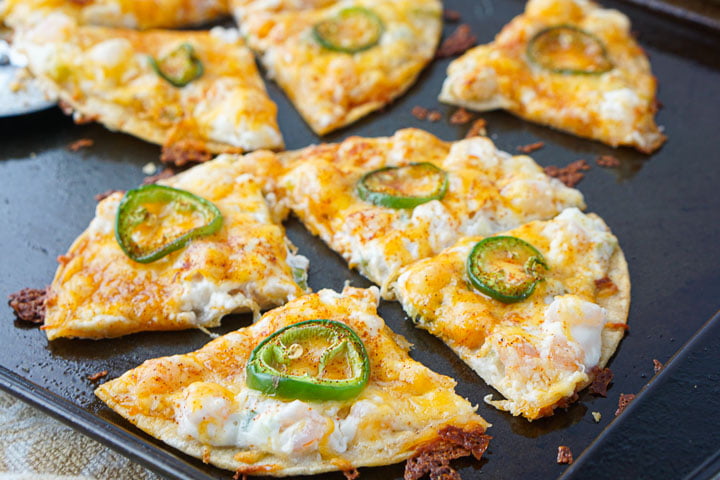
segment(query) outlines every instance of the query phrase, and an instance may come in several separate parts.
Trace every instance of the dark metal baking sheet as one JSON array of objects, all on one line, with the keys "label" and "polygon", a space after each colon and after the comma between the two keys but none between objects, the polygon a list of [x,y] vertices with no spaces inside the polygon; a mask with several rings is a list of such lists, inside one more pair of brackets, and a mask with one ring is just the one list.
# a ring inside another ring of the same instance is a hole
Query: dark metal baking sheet
[{"label": "dark metal baking sheet", "polygon": [[[513,152],[516,146],[543,140],[547,146],[532,155],[540,164],[562,166],[583,157],[594,166],[580,186],[590,210],[603,216],[618,237],[630,264],[633,290],[629,332],[610,364],[616,375],[607,399],[582,394],[579,402],[553,417],[530,423],[483,405],[482,397],[493,391],[434,337],[413,327],[396,303],[382,303],[381,313],[389,325],[416,345],[411,355],[437,371],[458,379],[457,392],[479,405],[479,412],[493,424],[491,448],[482,462],[460,462],[463,478],[557,478],[566,468],[555,463],[557,445],[569,445],[577,457],[612,420],[619,393],[638,392],[652,376],[654,358],[664,362],[720,307],[720,195],[719,191],[720,39],[615,0],[605,3],[629,14],[641,42],[647,50],[660,83],[659,97],[664,106],[657,118],[670,137],[663,149],[649,158],[626,148],[617,150],[519,120],[503,112],[484,113],[490,135],[500,148]],[[28,286],[44,287],[52,280],[58,255],[63,253],[94,216],[94,195],[109,189],[131,189],[143,179],[142,166],[158,160],[159,148],[123,134],[109,132],[99,125],[75,125],[57,110],[0,121],[0,296]],[[106,408],[92,393],[94,386],[85,376],[106,369],[111,379],[149,358],[191,351],[209,341],[202,332],[145,333],[107,341],[58,340],[48,344],[42,332],[15,321],[9,307],[0,309],[0,368],[0,386],[170,478],[228,478],[232,475],[203,464],[155,441]],[[436,101],[449,60],[432,63],[409,93],[384,110],[324,139],[333,142],[351,135],[384,136],[408,125],[423,128],[449,141],[463,137],[468,126],[451,126],[446,119],[455,110]],[[342,260],[292,219],[286,224],[291,238],[311,260],[310,283],[315,290],[324,287],[340,289],[347,278],[360,287],[369,283],[346,269]],[[446,0],[446,7],[460,11],[482,42],[490,41],[503,25],[524,8],[521,0]],[[281,127],[290,150],[323,141],[310,132],[276,86],[268,83],[269,92],[279,105]],[[419,121],[409,113],[415,104],[442,111],[445,120],[435,123]],[[360,469],[365,478],[401,478],[403,466]],[[592,161],[599,154],[613,154],[622,161],[619,169],[602,169]],[[248,315],[225,318],[218,334],[249,324]],[[73,154],[66,145],[80,138],[93,138],[95,145]],[[599,411],[603,418],[597,425],[590,414]],[[335,473],[321,478],[340,478]]]},{"label": "dark metal baking sheet", "polygon": [[667,479],[708,480],[720,474],[720,418],[717,414],[720,409],[720,313],[718,313],[685,345],[657,377],[648,384],[612,426],[596,439],[578,461],[566,471],[561,480],[606,479],[630,478],[637,480],[662,478]]}]

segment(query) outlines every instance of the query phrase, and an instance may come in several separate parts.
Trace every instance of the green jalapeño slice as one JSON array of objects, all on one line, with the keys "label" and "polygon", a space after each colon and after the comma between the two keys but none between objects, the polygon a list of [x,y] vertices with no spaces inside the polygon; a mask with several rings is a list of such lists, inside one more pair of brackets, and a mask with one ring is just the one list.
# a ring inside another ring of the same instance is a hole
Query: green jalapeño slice
[{"label": "green jalape\u00f1o slice", "polygon": [[603,42],[595,36],[574,26],[561,25],[542,30],[531,39],[527,48],[527,54],[530,61],[542,68],[555,73],[573,75],[581,74],[588,75],[605,73],[613,69],[614,65],[610,60]]},{"label": "green jalape\u00f1o slice", "polygon": [[157,260],[183,247],[193,239],[201,236],[210,235],[218,231],[222,225],[223,219],[220,211],[213,203],[184,190],[158,185],[147,185],[127,192],[119,204],[116,219],[115,233],[118,244],[127,256],[136,262],[149,263]]},{"label": "green jalape\u00f1o slice", "polygon": [[340,10],[334,17],[320,21],[313,28],[313,35],[316,41],[323,47],[329,50],[345,53],[357,53],[368,49],[378,44],[384,30],[384,26],[381,19],[373,11],[363,7],[350,7]]},{"label": "green jalape\u00f1o slice", "polygon": [[447,173],[433,164],[425,162],[398,167],[390,166],[371,171],[363,176],[357,184],[357,193],[362,200],[376,205],[398,209],[412,208],[433,200],[441,200],[447,192],[448,186]]},{"label": "green jalape\u00f1o slice", "polygon": [[261,391],[266,394],[284,398],[315,401],[334,400],[345,400],[357,396],[365,387],[368,382],[370,373],[370,362],[363,342],[351,328],[340,322],[322,319],[305,321],[282,328],[265,339],[252,351],[246,367],[248,387]]},{"label": "green jalape\u00f1o slice", "polygon": [[504,303],[512,303],[521,301],[529,297],[533,292],[538,282],[543,279],[544,273],[548,268],[543,256],[535,247],[521,239],[509,236],[496,236],[486,238],[475,244],[468,257],[466,268],[471,284],[481,292]]},{"label": "green jalape\u00f1o slice", "polygon": [[158,60],[150,56],[150,63],[157,74],[175,87],[183,87],[202,75],[204,71],[203,65],[199,58],[195,55],[194,48],[189,43],[183,43],[170,53]]}]

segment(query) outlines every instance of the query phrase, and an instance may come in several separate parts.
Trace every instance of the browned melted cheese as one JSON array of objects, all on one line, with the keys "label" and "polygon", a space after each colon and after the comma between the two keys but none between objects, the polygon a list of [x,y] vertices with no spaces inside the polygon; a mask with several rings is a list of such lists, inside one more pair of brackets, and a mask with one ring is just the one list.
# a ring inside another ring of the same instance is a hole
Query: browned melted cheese
[{"label": "browned melted cheese", "polygon": [[[656,81],[651,72],[647,56],[630,34],[630,24],[628,18],[618,11],[602,9],[590,0],[530,0],[523,15],[516,17],[500,32],[492,43],[474,48],[451,64],[440,97],[442,101],[482,111],[503,108],[525,119],[567,131],[579,136],[596,139],[613,146],[630,145],[648,154],[660,147],[665,139],[655,123],[656,101]],[[543,29],[560,25],[569,25],[583,29],[602,41],[615,68],[603,74],[560,74],[542,69],[529,61],[526,52],[530,40]]]},{"label": "browned melted cheese", "polygon": [[[98,27],[80,26],[66,15],[54,14],[30,29],[18,34],[15,44],[19,51],[27,55],[31,72],[40,79],[45,87],[76,111],[76,117],[92,118],[113,130],[119,130],[167,147],[210,152],[240,152],[264,148],[280,148],[283,143],[276,121],[276,106],[268,97],[251,53],[239,38],[238,31],[214,29],[209,32],[136,31]],[[153,69],[148,57],[159,59],[186,43],[190,44],[203,66],[203,74],[181,88],[171,85]]]},{"label": "browned melted cheese", "polygon": [[[245,473],[272,472],[276,475],[294,475],[399,462],[413,455],[417,449],[436,438],[440,430],[450,426],[472,431],[489,426],[469,403],[454,393],[455,381],[431,371],[408,356],[408,345],[404,339],[392,333],[377,314],[378,292],[376,288],[365,290],[347,287],[342,294],[327,290],[301,297],[267,313],[256,323],[214,340],[196,352],[151,360],[98,388],[96,394],[116,411],[150,434],[191,455],[204,457],[215,465]],[[364,343],[370,359],[371,373],[369,384],[356,398],[350,400],[317,402],[272,398],[245,386],[245,366],[251,352],[262,340],[282,327],[309,319],[328,319],[345,323],[355,331]]]},{"label": "browned melted cheese", "polygon": [[310,0],[269,2],[258,0],[233,0],[232,5],[236,18],[251,47],[259,53],[268,73],[285,91],[313,130],[319,134],[324,134],[348,124],[383,106],[404,92],[415,80],[418,74],[433,57],[441,31],[441,3],[437,0],[360,0],[352,2],[352,6],[360,6],[371,10],[382,20],[384,30],[378,44],[364,51],[352,54],[333,51],[323,47],[312,38],[312,27],[319,21],[335,16],[341,9],[349,6],[348,2]]},{"label": "browned melted cheese", "polygon": [[238,311],[256,310],[278,305],[305,292],[294,282],[292,267],[288,264],[294,259],[281,226],[274,224],[258,184],[230,161],[221,159],[201,165],[161,183],[189,191],[214,203],[223,215],[223,225],[220,231],[210,236],[197,238],[185,247],[151,263],[141,265],[127,257],[119,247],[114,233],[116,213],[122,194],[116,192],[98,204],[96,216],[88,228],[73,244],[67,254],[63,256],[50,289],[44,328],[49,339],[63,337],[103,338],[150,330],[171,330],[217,326],[224,315]]}]

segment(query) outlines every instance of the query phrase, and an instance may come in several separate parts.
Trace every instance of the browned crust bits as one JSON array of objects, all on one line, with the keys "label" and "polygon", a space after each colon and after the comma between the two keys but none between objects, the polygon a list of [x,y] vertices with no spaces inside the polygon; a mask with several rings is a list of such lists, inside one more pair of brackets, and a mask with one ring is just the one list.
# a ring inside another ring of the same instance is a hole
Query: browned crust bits
[{"label": "browned crust bits", "polygon": [[436,52],[435,58],[445,58],[455,56],[461,54],[476,44],[477,40],[476,36],[472,32],[471,27],[467,24],[461,24],[456,29],[449,37],[444,40]]},{"label": "browned crust bits", "polygon": [[659,360],[655,359],[653,359],[653,369],[655,374],[656,374],[663,370],[664,366]]},{"label": "browned crust bits", "polygon": [[475,120],[466,134],[465,138],[468,139],[477,136],[486,136],[487,134],[486,128],[487,124],[486,120],[482,118],[477,118],[479,119]]},{"label": "browned crust bits", "polygon": [[618,408],[615,413],[615,417],[616,416],[620,415],[635,398],[637,396],[634,394],[622,394],[622,392],[618,400]]},{"label": "browned crust bits", "polygon": [[124,193],[124,191],[122,190],[117,190],[111,189],[104,192],[95,195],[94,198],[97,202],[101,202],[101,201],[115,193],[119,192]]},{"label": "browned crust bits", "polygon": [[608,168],[615,168],[620,166],[620,160],[615,157],[611,155],[599,155],[595,160],[596,164],[601,167]]},{"label": "browned crust bits", "polygon": [[169,178],[175,175],[176,172],[170,168],[166,168],[158,173],[147,177],[142,181],[142,185],[147,185],[154,184],[161,180]]},{"label": "browned crust bits", "polygon": [[573,456],[571,451],[569,447],[561,445],[562,446],[558,446],[557,461],[558,464],[573,464]]},{"label": "browned crust bits", "polygon": [[460,125],[465,124],[472,120],[473,114],[468,111],[461,106],[459,109],[454,112],[450,118],[449,122],[454,125]]},{"label": "browned crust bits", "polygon": [[533,152],[543,148],[545,146],[544,142],[540,141],[533,143],[516,147],[518,151],[524,154],[529,154]]},{"label": "browned crust bits", "polygon": [[86,138],[82,138],[75,141],[68,145],[67,149],[73,152],[76,152],[84,148],[91,147],[94,143],[93,139]]},{"label": "browned crust bits", "polygon": [[471,430],[467,430],[454,426],[447,426],[440,431],[437,438],[421,447],[414,456],[407,460],[404,476],[404,480],[417,480],[428,474],[431,480],[460,480],[460,475],[450,465],[450,460],[472,455],[479,461],[488,447],[491,437],[484,434],[485,428],[478,426]]},{"label": "browned crust bits", "polygon": [[108,371],[107,370],[103,370],[103,371],[98,372],[88,376],[86,378],[92,382],[95,382],[108,375]]},{"label": "browned crust bits", "polygon": [[443,19],[446,21],[454,23],[457,22],[461,19],[461,15],[458,11],[450,9],[444,9],[443,12]]},{"label": "browned crust bits", "polygon": [[581,172],[590,170],[590,166],[584,158],[571,163],[565,167],[549,166],[544,168],[546,175],[557,178],[570,188],[574,187],[584,178],[585,174]]},{"label": "browned crust bits", "polygon": [[25,288],[17,292],[10,294],[8,304],[13,309],[15,314],[18,319],[27,322],[38,324],[43,324],[45,315],[45,301],[47,297],[47,289],[39,289]]},{"label": "browned crust bits", "polygon": [[611,383],[614,376],[613,372],[608,368],[600,369],[597,365],[591,369],[590,373],[593,375],[593,380],[589,388],[589,392],[594,395],[606,397],[609,384]]}]

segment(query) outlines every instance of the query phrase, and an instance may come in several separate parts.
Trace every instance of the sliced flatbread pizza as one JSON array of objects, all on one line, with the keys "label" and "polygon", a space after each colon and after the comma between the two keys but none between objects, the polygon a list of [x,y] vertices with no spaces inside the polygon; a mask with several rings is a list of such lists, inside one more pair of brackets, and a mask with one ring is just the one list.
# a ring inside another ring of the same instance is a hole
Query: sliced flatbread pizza
[{"label": "sliced flatbread pizza", "polygon": [[492,43],[476,47],[451,63],[440,96],[440,101],[480,111],[504,109],[525,119],[616,146],[631,146],[645,153],[651,153],[663,144],[665,137],[655,123],[657,82],[652,74],[648,58],[632,36],[628,18],[617,10],[603,9],[589,0],[529,0],[524,13],[514,19],[500,32]]},{"label": "sliced flatbread pizza", "polygon": [[49,340],[62,337],[101,338],[113,337],[141,331],[216,327],[223,316],[234,312],[255,311],[279,305],[305,293],[304,281],[308,264],[306,258],[292,253],[294,248],[286,238],[282,226],[274,224],[260,187],[253,179],[226,157],[203,164],[162,182],[124,193],[116,192],[98,204],[95,218],[65,254],[59,258],[60,265],[48,293],[44,328]]},{"label": "sliced flatbread pizza", "polygon": [[439,0],[361,0],[343,1],[309,0],[268,2],[263,0],[233,0],[231,6],[250,47],[258,52],[269,76],[281,86],[309,125],[317,134],[324,134],[349,124],[387,104],[407,90],[427,63],[432,59],[441,33],[441,4]]},{"label": "sliced flatbread pizza", "polygon": [[165,28],[175,28],[205,23],[229,14],[228,0],[57,0],[4,0],[0,5],[0,18],[8,27],[15,28],[36,24],[52,13],[59,12],[74,18],[81,24],[134,29]]},{"label": "sliced flatbread pizza", "polygon": [[283,476],[309,474],[337,470],[349,471],[360,466],[385,465],[403,461],[431,445],[448,429],[487,447],[486,424],[469,402],[454,393],[455,381],[433,372],[409,357],[407,341],[393,333],[377,314],[378,290],[346,287],[342,294],[329,290],[303,296],[265,314],[257,323],[215,339],[196,352],[151,360],[100,387],[94,393],[111,408],[149,434],[178,449],[211,464],[243,474]]},{"label": "sliced flatbread pizza", "polygon": [[554,409],[574,401],[576,392],[587,386],[612,355],[624,334],[630,303],[630,281],[626,261],[616,239],[602,220],[594,214],[586,215],[571,207],[551,221],[536,221],[493,237],[467,237],[435,257],[420,261],[403,270],[396,284],[396,293],[405,310],[420,327],[439,337],[490,385],[506,398],[496,401],[489,396],[485,400],[498,408],[531,420],[552,414]]},{"label": "sliced flatbread pizza", "polygon": [[241,152],[264,148],[280,148],[283,144],[276,120],[276,106],[268,96],[251,52],[244,45],[237,30],[216,28],[208,32],[184,31],[150,31],[144,32],[77,25],[71,18],[60,14],[53,14],[34,27],[19,33],[15,42],[16,48],[28,57],[30,71],[46,88],[74,111],[77,121],[99,121],[111,130],[119,130],[165,147],[168,160],[175,163],[209,157],[208,152]]},{"label": "sliced flatbread pizza", "polygon": [[543,169],[527,156],[513,156],[497,150],[489,138],[477,137],[453,143],[445,142],[422,130],[404,129],[391,137],[371,138],[352,137],[338,144],[326,144],[278,154],[276,163],[266,162],[252,170],[272,180],[266,183],[275,188],[274,195],[280,205],[293,211],[313,234],[317,235],[363,275],[382,287],[383,297],[392,299],[391,286],[400,268],[420,259],[431,256],[452,245],[461,235],[487,235],[514,227],[532,220],[552,218],[568,206],[585,207],[581,193],[544,174]]}]

